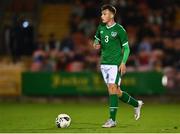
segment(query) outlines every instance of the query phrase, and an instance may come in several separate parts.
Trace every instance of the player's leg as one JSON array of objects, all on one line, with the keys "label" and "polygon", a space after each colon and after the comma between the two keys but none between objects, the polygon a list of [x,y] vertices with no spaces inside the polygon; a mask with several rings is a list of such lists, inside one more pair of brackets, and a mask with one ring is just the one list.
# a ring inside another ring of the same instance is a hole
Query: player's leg
[{"label": "player's leg", "polygon": [[116,125],[116,117],[118,106],[118,102],[119,100],[117,94],[117,85],[115,84],[108,84],[109,100],[109,114],[110,114],[109,118],[102,127],[106,128],[115,127]]},{"label": "player's leg", "polygon": [[129,104],[134,107],[135,113],[135,120],[138,120],[140,117],[140,111],[143,104],[144,103],[140,100],[137,100],[131,96],[126,92],[121,90],[119,86],[117,91],[118,93],[119,99],[125,103]]},{"label": "player's leg", "polygon": [[125,103],[129,104],[134,107],[138,107],[138,101],[127,93],[127,92],[121,90],[119,86],[117,92],[118,90],[118,93],[119,99]]},{"label": "player's leg", "polygon": [[103,75],[103,77],[106,83],[108,88],[109,98],[109,112],[110,116],[106,123],[101,127],[104,127],[108,128],[111,127],[115,127],[116,125],[116,117],[118,106],[118,102],[117,89],[117,85],[115,83],[115,79],[117,78],[115,78],[117,74],[117,68],[118,67],[114,66],[107,65],[107,67],[106,65],[104,69],[102,65],[101,67],[101,71]]},{"label": "player's leg", "polygon": [[108,81],[108,85],[109,99],[110,117],[114,122],[116,119],[116,113],[117,113],[119,98],[118,100],[117,90],[118,86],[117,85],[117,79],[119,78],[118,67],[119,66],[113,65],[108,65],[110,66],[110,70],[108,71],[109,77]]},{"label": "player's leg", "polygon": [[117,85],[115,84],[108,84],[109,99],[109,107],[110,113],[110,117],[114,122],[116,119],[116,115],[118,107],[118,100],[119,102],[118,96],[116,90],[117,92]]}]

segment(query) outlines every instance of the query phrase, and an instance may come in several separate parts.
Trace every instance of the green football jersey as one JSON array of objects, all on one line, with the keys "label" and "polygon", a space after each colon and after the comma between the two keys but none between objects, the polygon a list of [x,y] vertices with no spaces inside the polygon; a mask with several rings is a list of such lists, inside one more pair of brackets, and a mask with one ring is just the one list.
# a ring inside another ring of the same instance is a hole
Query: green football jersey
[{"label": "green football jersey", "polygon": [[127,34],[125,30],[120,24],[116,23],[113,24],[113,25],[109,27],[105,24],[100,24],[97,29],[95,37],[96,42],[98,41],[100,43],[101,47],[101,64],[116,65],[120,65],[121,62],[123,57],[122,48],[123,46],[128,45],[128,38]]}]

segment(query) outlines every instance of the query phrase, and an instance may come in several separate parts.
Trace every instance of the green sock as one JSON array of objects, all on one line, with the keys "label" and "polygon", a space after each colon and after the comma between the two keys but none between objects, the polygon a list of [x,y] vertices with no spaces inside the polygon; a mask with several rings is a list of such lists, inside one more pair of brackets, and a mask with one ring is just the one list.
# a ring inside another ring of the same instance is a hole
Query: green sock
[{"label": "green sock", "polygon": [[110,117],[114,122],[116,118],[116,116],[118,105],[118,98],[117,94],[113,94],[109,96],[109,100],[110,110]]},{"label": "green sock", "polygon": [[125,103],[129,104],[135,107],[138,107],[138,101],[129,95],[127,92],[123,91],[122,93],[122,97],[121,95],[120,100],[124,102]]}]

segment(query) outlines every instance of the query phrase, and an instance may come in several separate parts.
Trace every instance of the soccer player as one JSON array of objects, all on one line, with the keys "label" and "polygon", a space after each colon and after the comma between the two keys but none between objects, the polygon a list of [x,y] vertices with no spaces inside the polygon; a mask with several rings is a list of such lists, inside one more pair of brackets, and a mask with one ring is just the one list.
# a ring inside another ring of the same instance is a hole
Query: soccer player
[{"label": "soccer player", "polygon": [[108,90],[109,94],[109,100],[110,116],[109,118],[102,127],[106,128],[115,127],[116,125],[116,115],[118,107],[118,99],[128,104],[133,106],[135,111],[135,120],[138,120],[140,117],[140,111],[143,104],[142,100],[137,100],[132,97],[126,92],[121,90],[120,86],[121,80],[122,75],[125,74],[126,70],[126,62],[128,58],[130,51],[129,47],[127,34],[124,28],[119,24],[115,22],[114,17],[116,13],[116,10],[114,6],[108,4],[101,7],[101,11],[102,15],[101,16],[102,22],[98,27],[96,32],[95,39],[93,45],[95,49],[101,49],[101,64],[100,68],[105,82],[107,85]]}]

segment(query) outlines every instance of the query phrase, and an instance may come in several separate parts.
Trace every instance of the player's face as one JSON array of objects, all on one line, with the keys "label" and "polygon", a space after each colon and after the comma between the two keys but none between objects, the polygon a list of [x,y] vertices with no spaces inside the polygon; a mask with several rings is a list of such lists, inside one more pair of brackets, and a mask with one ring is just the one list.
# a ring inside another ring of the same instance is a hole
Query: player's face
[{"label": "player's face", "polygon": [[108,23],[113,17],[112,11],[111,13],[108,9],[104,10],[100,13],[102,13],[101,18],[103,23]]}]

